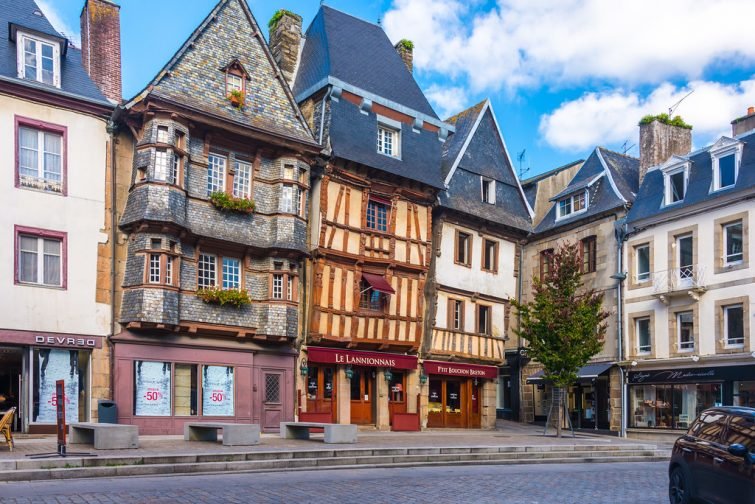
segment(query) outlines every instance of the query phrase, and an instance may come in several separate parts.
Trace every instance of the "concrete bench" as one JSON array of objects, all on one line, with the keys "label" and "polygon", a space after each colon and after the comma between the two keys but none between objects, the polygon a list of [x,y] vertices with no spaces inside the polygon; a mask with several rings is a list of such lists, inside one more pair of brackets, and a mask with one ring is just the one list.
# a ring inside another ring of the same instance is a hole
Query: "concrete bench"
[{"label": "concrete bench", "polygon": [[297,439],[306,440],[310,439],[310,429],[323,429],[324,433],[324,442],[333,444],[340,443],[357,443],[357,426],[349,424],[341,424],[310,422],[281,422],[280,427],[280,434],[282,438],[289,439]]},{"label": "concrete bench", "polygon": [[212,441],[216,442],[218,438],[218,431],[222,431],[222,444],[228,446],[246,446],[259,444],[260,440],[260,426],[256,424],[220,423],[200,422],[202,423],[184,423],[184,441]]},{"label": "concrete bench", "polygon": [[69,439],[71,444],[92,444],[96,450],[132,449],[139,448],[139,437],[138,426],[134,425],[108,424],[106,423],[75,423],[69,425]]}]

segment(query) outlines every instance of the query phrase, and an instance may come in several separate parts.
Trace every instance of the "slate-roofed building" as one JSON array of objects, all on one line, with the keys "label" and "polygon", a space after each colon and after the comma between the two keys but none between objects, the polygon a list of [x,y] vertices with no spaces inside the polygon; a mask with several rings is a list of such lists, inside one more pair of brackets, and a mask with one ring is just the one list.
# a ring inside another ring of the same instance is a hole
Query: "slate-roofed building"
[{"label": "slate-roofed building", "polygon": [[309,245],[312,256],[310,302],[302,348],[301,418],[322,419],[344,423],[369,424],[384,429],[413,413],[412,428],[418,427],[416,407],[420,384],[417,357],[422,341],[425,309],[424,290],[431,258],[432,206],[444,182],[439,171],[443,142],[453,128],[438,119],[405,63],[380,27],[326,6],[322,5],[306,31],[301,51],[297,50],[301,34],[301,19],[286,12],[271,26],[271,47],[279,64],[291,73],[294,95],[323,150],[323,164],[313,171]]},{"label": "slate-roofed building", "polygon": [[263,430],[278,430],[279,422],[293,419],[295,348],[303,308],[301,290],[307,246],[307,227],[311,164],[319,148],[245,0],[220,0],[155,78],[143,90],[116,110],[118,141],[115,200],[118,232],[116,313],[121,327],[114,337],[114,379],[119,422],[139,425],[142,433],[181,433],[185,421],[217,419],[260,424]]},{"label": "slate-roofed building", "polygon": [[[0,0],[0,194],[5,208],[0,219],[0,369],[0,394],[6,398],[0,409],[18,408],[12,429],[28,432],[54,432],[56,419],[55,402],[55,380],[64,379],[66,383],[66,415],[68,422],[96,420],[98,399],[109,397],[108,349],[106,339],[110,329],[110,316],[107,265],[98,263],[98,248],[108,246],[108,239],[101,232],[105,224],[105,189],[108,143],[107,123],[114,106],[97,86],[103,82],[89,76],[79,48],[73,46],[66,35],[56,31],[34,0]],[[102,9],[107,16],[118,8],[103,0],[84,1],[82,23],[91,9]],[[107,62],[119,73],[121,61],[111,58]]]},{"label": "slate-roofed building", "polygon": [[[531,212],[513,168],[490,101],[486,100],[446,120],[456,130],[444,144],[441,165],[446,187],[439,195],[439,203],[433,213],[433,236],[434,251],[426,290],[428,310],[422,349],[423,368],[429,379],[427,398],[427,427],[491,428],[495,425],[498,369],[506,359],[504,349],[509,330],[510,302],[517,297],[519,261],[523,241],[531,229]],[[511,368],[507,368],[500,382],[500,407],[511,410],[512,404]]]},{"label": "slate-roofed building", "polygon": [[[588,366],[580,370],[578,383],[568,389],[569,414],[575,428],[593,428],[619,430],[621,417],[621,383],[618,369],[613,365],[619,357],[617,322],[618,318],[618,281],[611,277],[621,271],[620,250],[616,236],[617,222],[623,219],[637,196],[639,181],[639,160],[598,146],[581,165],[566,186],[559,190],[546,183],[542,188],[551,191],[549,208],[535,226],[526,246],[522,267],[522,299],[526,302],[532,294],[534,276],[542,278],[549,273],[552,251],[563,241],[578,242],[582,258],[583,281],[586,287],[604,292],[603,307],[610,313],[603,349]],[[551,402],[551,386],[542,380],[540,365],[531,361],[523,370],[521,376],[521,400],[520,417],[525,421],[545,421]],[[542,200],[540,196],[530,192],[531,201]]]},{"label": "slate-roofed building", "polygon": [[690,153],[691,130],[657,121],[641,125],[641,146],[647,150],[641,172],[644,176],[634,205],[627,216],[628,237],[623,249],[628,273],[625,283],[625,350],[628,379],[627,427],[629,436],[670,433],[675,436],[684,431],[703,409],[716,405],[755,406],[755,365],[751,354],[755,346],[752,318],[755,295],[755,268],[752,262],[753,238],[749,231],[749,222],[755,218],[755,112],[751,109],[746,116],[734,121],[732,136],[725,136],[708,146]]}]

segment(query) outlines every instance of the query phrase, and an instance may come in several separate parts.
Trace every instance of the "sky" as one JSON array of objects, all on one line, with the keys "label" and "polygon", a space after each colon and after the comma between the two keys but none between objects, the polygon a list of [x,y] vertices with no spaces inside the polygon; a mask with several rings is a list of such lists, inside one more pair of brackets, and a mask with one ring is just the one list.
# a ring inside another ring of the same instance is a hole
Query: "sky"
[{"label": "sky", "polygon": [[[414,41],[414,75],[441,119],[448,117],[489,97],[516,168],[527,178],[587,156],[598,145],[638,157],[638,122],[644,115],[666,112],[671,108],[693,126],[693,148],[702,147],[731,132],[730,121],[745,114],[748,106],[755,106],[755,0],[326,0],[325,4],[374,23],[380,22],[392,42],[405,38]],[[216,0],[121,0],[123,92],[125,99],[137,94],[158,72],[215,5]],[[54,26],[75,41],[79,39],[79,16],[84,0],[36,0]],[[319,8],[320,0],[247,0],[260,26],[267,32],[267,22],[279,7],[303,15],[305,30]]]}]

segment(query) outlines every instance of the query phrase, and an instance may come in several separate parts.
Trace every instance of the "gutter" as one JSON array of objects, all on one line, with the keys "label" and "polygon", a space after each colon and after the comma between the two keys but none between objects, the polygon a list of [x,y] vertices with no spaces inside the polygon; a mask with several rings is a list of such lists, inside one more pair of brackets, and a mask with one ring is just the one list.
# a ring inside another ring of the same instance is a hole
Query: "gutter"
[{"label": "gutter", "polygon": [[110,369],[109,392],[110,399],[114,401],[114,344],[112,340],[115,332],[115,320],[116,316],[115,312],[116,268],[116,238],[117,232],[116,215],[117,217],[116,204],[116,136],[117,128],[111,118],[108,127],[110,138],[111,176],[111,204],[110,215],[111,221],[110,240],[111,250],[110,273],[110,331],[108,337],[108,342],[110,354],[109,365]]}]

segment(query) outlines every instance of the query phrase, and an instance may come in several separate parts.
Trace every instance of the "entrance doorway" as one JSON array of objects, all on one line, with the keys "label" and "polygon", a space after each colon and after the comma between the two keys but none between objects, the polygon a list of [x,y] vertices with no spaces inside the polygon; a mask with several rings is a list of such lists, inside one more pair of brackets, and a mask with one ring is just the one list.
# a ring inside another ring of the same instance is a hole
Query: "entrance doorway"
[{"label": "entrance doorway", "polygon": [[443,428],[481,428],[482,400],[481,394],[482,385],[478,380],[450,378],[431,377],[429,385],[428,427]]},{"label": "entrance doorway", "polygon": [[337,423],[335,405],[337,400],[336,393],[336,369],[332,366],[310,366],[308,370],[307,385],[307,413],[327,414],[330,415],[330,422]]},{"label": "entrance doorway", "polygon": [[354,424],[367,425],[375,423],[375,416],[374,411],[376,403],[374,399],[375,391],[375,383],[374,370],[367,368],[354,368],[352,377],[350,381],[351,423]]},{"label": "entrance doorway", "polygon": [[406,374],[403,372],[397,372],[393,371],[389,383],[389,419],[390,425],[393,425],[393,417],[394,413],[407,413],[406,380]]},{"label": "entrance doorway", "polygon": [[21,419],[25,413],[22,409],[23,403],[21,400],[23,383],[22,375],[23,367],[23,349],[16,347],[0,347],[0,416],[7,410],[13,407],[17,408],[13,421],[12,430],[17,431],[22,430],[22,424]]}]

